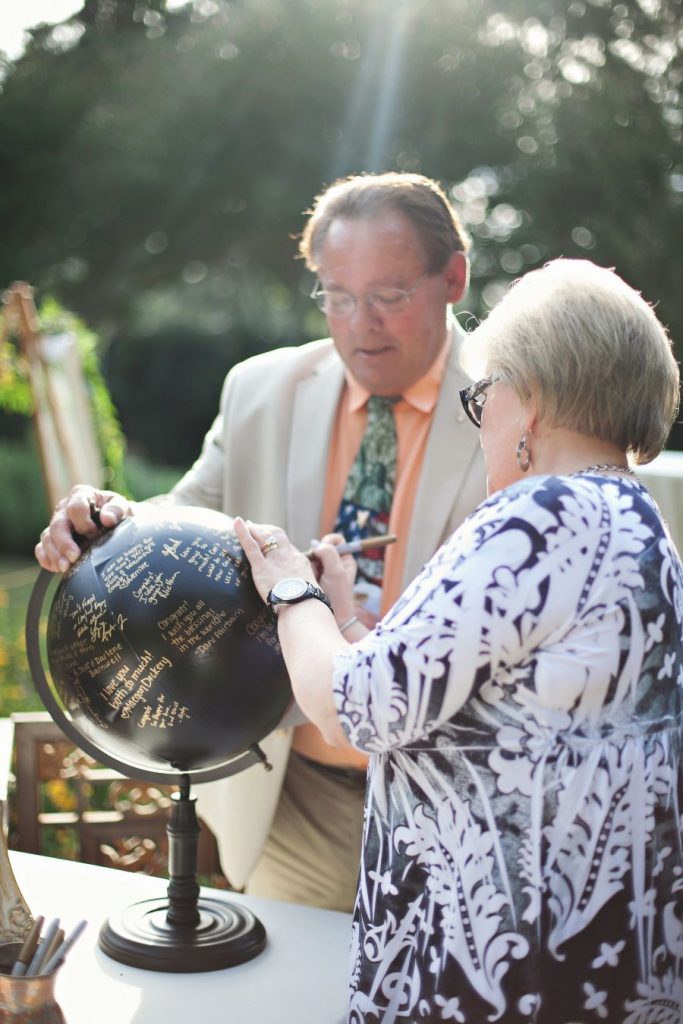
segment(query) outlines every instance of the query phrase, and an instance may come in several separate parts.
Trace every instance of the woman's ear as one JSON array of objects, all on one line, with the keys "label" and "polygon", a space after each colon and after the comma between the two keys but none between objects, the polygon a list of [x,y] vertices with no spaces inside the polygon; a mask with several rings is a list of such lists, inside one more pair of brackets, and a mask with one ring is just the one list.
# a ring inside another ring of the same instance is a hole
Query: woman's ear
[{"label": "woman's ear", "polygon": [[536,402],[534,398],[530,397],[528,401],[524,403],[523,417],[519,428],[524,431],[532,437],[539,423],[539,416]]}]

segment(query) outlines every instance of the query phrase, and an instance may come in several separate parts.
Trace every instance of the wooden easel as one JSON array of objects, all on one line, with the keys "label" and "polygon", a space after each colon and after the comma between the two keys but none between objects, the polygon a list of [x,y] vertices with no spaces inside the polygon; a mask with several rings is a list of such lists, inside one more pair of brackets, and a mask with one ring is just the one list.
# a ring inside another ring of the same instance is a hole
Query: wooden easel
[{"label": "wooden easel", "polygon": [[[103,478],[103,470],[97,444],[94,420],[76,339],[72,334],[47,336],[41,331],[31,286],[24,282],[15,282],[3,293],[0,320],[0,360],[9,336],[17,339],[19,352],[25,363],[34,405],[33,417],[43,478],[49,505],[54,506],[74,484],[82,482],[99,486]],[[8,856],[4,828],[0,819],[0,943],[23,941],[31,927],[33,918],[14,876]],[[12,721],[0,720],[0,816],[6,803],[13,739]]]},{"label": "wooden easel", "polygon": [[29,382],[34,402],[34,422],[43,477],[49,505],[54,506],[76,483],[89,483],[99,487],[103,479],[103,469],[97,443],[93,415],[76,340],[72,334],[46,335],[41,331],[33,297],[33,290],[26,282],[14,282],[3,294],[3,316],[0,325],[0,350],[8,334],[18,337],[21,352],[26,362]]}]

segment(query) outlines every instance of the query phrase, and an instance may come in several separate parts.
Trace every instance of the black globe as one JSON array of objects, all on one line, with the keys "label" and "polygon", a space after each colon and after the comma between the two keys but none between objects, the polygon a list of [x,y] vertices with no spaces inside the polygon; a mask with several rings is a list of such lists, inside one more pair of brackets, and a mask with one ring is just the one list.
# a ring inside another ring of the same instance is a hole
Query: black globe
[{"label": "black globe", "polygon": [[280,723],[292,696],[272,616],[259,597],[251,577],[251,571],[228,517],[196,507],[140,506],[140,511],[97,539],[62,579],[51,603],[47,628],[47,656],[54,687],[74,727],[101,755],[136,776],[204,772],[219,769],[254,746]]}]

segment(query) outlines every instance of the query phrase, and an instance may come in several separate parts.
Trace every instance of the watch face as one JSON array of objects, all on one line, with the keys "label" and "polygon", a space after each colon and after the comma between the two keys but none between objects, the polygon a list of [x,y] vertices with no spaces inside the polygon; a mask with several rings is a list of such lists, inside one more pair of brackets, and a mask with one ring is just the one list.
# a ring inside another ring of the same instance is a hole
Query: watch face
[{"label": "watch face", "polygon": [[294,600],[304,595],[308,588],[308,584],[305,580],[294,578],[287,578],[277,583],[273,588],[273,592],[274,596],[281,600],[288,601]]}]

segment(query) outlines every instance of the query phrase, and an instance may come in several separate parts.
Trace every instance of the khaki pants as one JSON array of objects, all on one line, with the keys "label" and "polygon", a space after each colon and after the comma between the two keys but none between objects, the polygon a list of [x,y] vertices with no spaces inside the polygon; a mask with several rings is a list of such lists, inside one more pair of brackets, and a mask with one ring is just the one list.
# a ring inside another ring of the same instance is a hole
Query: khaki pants
[{"label": "khaki pants", "polygon": [[271,831],[262,856],[245,889],[247,894],[349,912],[353,909],[357,886],[362,838],[365,785],[365,772],[357,769],[339,769],[320,765],[292,751],[290,756],[282,792]]}]

